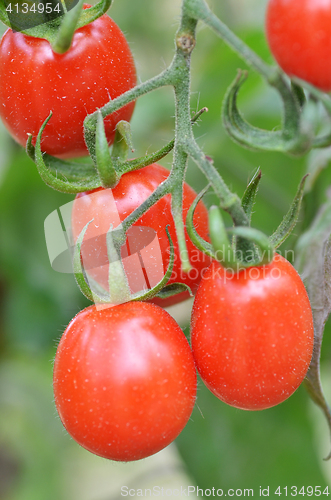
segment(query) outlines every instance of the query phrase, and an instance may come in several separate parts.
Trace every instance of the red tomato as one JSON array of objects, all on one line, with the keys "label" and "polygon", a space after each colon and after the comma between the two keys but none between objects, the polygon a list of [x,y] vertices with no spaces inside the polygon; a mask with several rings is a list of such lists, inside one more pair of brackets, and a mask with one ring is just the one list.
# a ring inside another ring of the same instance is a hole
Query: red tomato
[{"label": "red tomato", "polygon": [[[107,255],[106,234],[112,223],[115,228],[156,189],[169,175],[169,171],[156,163],[147,167],[123,175],[118,185],[113,189],[99,189],[85,193],[78,194],[74,202],[72,214],[72,228],[75,241],[86,224],[93,219],[86,232],[81,250],[83,264],[89,275],[100,283],[104,288],[108,289],[108,272],[109,268]],[[165,229],[167,224],[175,247],[175,261],[172,275],[169,283],[180,282],[187,284],[195,293],[200,282],[203,270],[210,265],[211,259],[201,252],[197,250],[188,237],[186,238],[192,269],[189,273],[182,273],[179,251],[174,223],[171,211],[171,196],[167,195],[150,208],[134,225],[128,232],[130,248],[122,247],[122,259],[132,293],[138,292],[143,289],[141,285],[146,277],[150,286],[155,286],[163,277],[169,261],[169,242]],[[194,222],[199,233],[203,238],[208,239],[208,212],[203,203],[199,202],[195,212]],[[184,205],[183,216],[185,221],[187,212],[197,194],[188,185],[184,183]],[[155,239],[146,247],[145,255],[138,255],[138,250],[147,234],[148,241],[148,231],[144,233],[144,228],[150,228],[155,235]],[[164,305],[169,305],[188,298],[189,294],[185,292],[170,299],[158,301]]]},{"label": "red tomato", "polygon": [[281,68],[290,76],[295,76],[310,83],[324,91],[331,91],[331,68],[330,64],[331,42],[331,0],[270,0],[267,8],[266,25],[266,32],[271,51]]},{"label": "red tomato", "polygon": [[[43,133],[42,150],[47,153],[62,158],[71,158],[88,154],[83,135],[83,122],[86,116],[134,86],[136,82],[135,66],[129,46],[121,30],[107,14],[76,31],[71,48],[66,53],[61,55],[54,53],[48,41],[28,36],[8,29],[0,41],[0,116],[11,135],[21,146],[26,146],[27,134],[31,133],[35,138],[41,126],[52,110],[53,114]],[[105,128],[108,142],[113,143],[115,126],[119,120],[129,121],[134,109],[133,102],[105,119]]]},{"label": "red tomato", "polygon": [[248,410],[261,410],[277,405],[289,397],[298,387],[304,379],[310,363],[313,347],[313,322],[310,304],[305,288],[299,276],[291,264],[278,254],[270,265],[259,267],[253,267],[236,274],[227,273],[218,263],[213,263],[206,273],[196,295],[192,316],[192,349],[198,370],[207,387],[220,399],[232,406]]},{"label": "red tomato", "polygon": [[102,457],[119,461],[138,460],[158,452],[172,442],[184,428],[190,416],[195,403],[196,389],[196,374],[192,353],[184,334],[171,316],[161,308],[153,304],[138,302],[130,302],[98,311],[93,305],[80,312],[70,323],[60,341],[56,355],[54,369],[54,390],[56,406],[63,424],[69,433],[81,446]]}]

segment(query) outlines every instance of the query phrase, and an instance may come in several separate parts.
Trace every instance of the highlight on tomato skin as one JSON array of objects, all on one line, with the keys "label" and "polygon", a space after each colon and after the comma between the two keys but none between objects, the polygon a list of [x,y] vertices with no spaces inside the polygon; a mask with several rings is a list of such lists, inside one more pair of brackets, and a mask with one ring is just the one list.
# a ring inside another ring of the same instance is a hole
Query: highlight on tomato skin
[{"label": "highlight on tomato skin", "polygon": [[266,33],[271,52],[283,71],[291,77],[295,76],[310,83],[323,91],[327,92],[331,91],[331,68],[329,63],[331,47],[331,2],[323,0],[269,0],[266,16]]},{"label": "highlight on tomato skin", "polygon": [[[89,275],[107,290],[108,286],[109,263],[107,255],[106,235],[111,225],[115,228],[142,203],[151,195],[160,184],[166,180],[170,172],[159,164],[153,164],[141,169],[124,174],[116,187],[112,189],[99,188],[93,191],[78,194],[75,199],[72,212],[72,225],[73,237],[75,242],[87,223],[92,221],[88,227],[81,248],[82,262]],[[156,233],[156,241],[149,246],[144,263],[148,276],[150,285],[154,286],[163,278],[169,262],[170,252],[170,245],[165,228],[167,225],[174,245],[174,263],[173,272],[168,284],[178,282],[186,284],[195,293],[201,280],[203,272],[211,264],[211,259],[202,252],[197,249],[186,233],[186,241],[192,269],[189,273],[182,272],[177,236],[171,210],[171,195],[166,195],[154,205],[129,229],[128,233],[138,232],[133,239],[135,247],[139,246],[139,239],[144,236],[138,231],[148,227]],[[138,271],[141,267],[139,260],[131,266],[125,245],[121,250],[123,263],[132,293],[139,292],[141,288],[136,288]],[[194,223],[198,232],[205,240],[209,240],[208,231],[208,211],[201,200],[195,210]],[[196,196],[195,191],[185,182],[183,190],[183,221],[185,222],[187,213]],[[189,298],[189,292],[184,292],[167,299],[155,298],[156,302],[163,307],[178,303]],[[128,238],[130,247],[132,242]]]},{"label": "highlight on tomato skin", "polygon": [[206,385],[214,395],[229,405],[246,410],[260,410],[272,407],[286,400],[301,384],[308,370],[312,355],[314,338],[312,311],[304,285],[296,271],[286,259],[276,254],[272,263],[266,266],[249,268],[236,274],[227,272],[219,263],[213,262],[200,285],[193,306],[191,326],[191,336],[192,350],[198,371]]},{"label": "highlight on tomato skin", "polygon": [[55,358],[53,383],[55,402],[61,421],[68,432],[79,444],[96,455],[116,461],[129,461],[141,459],[156,453],[172,442],[184,428],[191,414],[195,403],[197,378],[191,349],[182,331],[173,318],[161,308],[153,304],[138,302],[130,302],[117,306],[101,309],[91,306],[80,312],[69,324],[60,341]]},{"label": "highlight on tomato skin", "polygon": [[[52,116],[43,133],[41,145],[42,151],[54,156],[65,159],[88,155],[88,151],[84,139],[83,123],[86,116],[135,86],[137,81],[135,66],[130,48],[121,30],[109,16],[105,14],[91,23],[77,30],[74,35],[72,45],[65,54],[56,54],[47,40],[33,37],[7,29],[0,42],[0,117],[14,140],[25,147],[29,132],[33,135],[33,145],[41,126],[52,111]],[[110,145],[113,141],[115,136],[115,126],[121,120],[130,121],[136,103],[132,102],[104,119],[107,140]]]}]

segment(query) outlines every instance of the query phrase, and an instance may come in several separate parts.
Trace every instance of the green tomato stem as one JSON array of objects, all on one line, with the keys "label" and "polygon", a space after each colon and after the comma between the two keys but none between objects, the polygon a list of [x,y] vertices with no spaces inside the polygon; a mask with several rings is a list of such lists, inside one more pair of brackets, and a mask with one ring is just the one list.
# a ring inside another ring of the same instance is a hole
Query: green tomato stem
[{"label": "green tomato stem", "polygon": [[68,51],[71,45],[75,31],[77,27],[81,12],[83,8],[84,0],[79,0],[78,4],[71,10],[67,13],[65,15],[58,31],[56,39],[52,46],[53,51],[59,54],[62,54]]}]

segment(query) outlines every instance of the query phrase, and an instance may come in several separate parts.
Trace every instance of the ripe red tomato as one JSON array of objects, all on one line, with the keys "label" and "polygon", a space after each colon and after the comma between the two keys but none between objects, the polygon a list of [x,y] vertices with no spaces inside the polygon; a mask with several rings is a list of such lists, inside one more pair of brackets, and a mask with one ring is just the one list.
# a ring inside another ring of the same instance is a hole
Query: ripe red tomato
[{"label": "ripe red tomato", "polygon": [[[71,48],[64,54],[60,55],[53,52],[48,40],[35,38],[8,29],[1,39],[0,46],[0,116],[11,135],[21,145],[25,147],[28,133],[32,133],[35,138],[41,126],[52,110],[53,114],[43,133],[42,151],[60,158],[69,158],[87,155],[83,132],[83,122],[86,116],[134,86],[136,82],[135,66],[129,46],[122,32],[109,16],[104,15],[93,22],[77,30],[74,36]],[[133,102],[105,119],[105,129],[109,144],[113,142],[115,125],[121,120],[129,121],[134,109]]]},{"label": "ripe red tomato", "polygon": [[54,392],[56,406],[62,422],[68,432],[81,446],[102,457],[119,461],[137,460],[156,453],[172,442],[184,428],[190,416],[195,403],[196,389],[196,374],[192,353],[184,334],[171,316],[161,308],[153,304],[138,302],[131,302],[99,310],[93,305],[80,312],[69,324],[60,341],[55,358],[54,373]]},{"label": "ripe red tomato", "polygon": [[[147,167],[123,175],[118,185],[113,190],[100,188],[93,191],[78,194],[74,202],[72,214],[72,228],[75,241],[86,224],[93,219],[86,232],[81,250],[83,264],[89,275],[101,284],[104,288],[108,290],[108,271],[109,267],[107,255],[106,234],[112,223],[115,228],[156,189],[169,175],[169,171],[157,164],[153,164]],[[171,196],[167,195],[150,208],[134,225],[129,231],[131,235],[130,248],[122,247],[122,259],[132,293],[142,291],[141,282],[146,277],[150,286],[155,286],[163,277],[169,261],[169,242],[165,229],[168,224],[175,249],[175,261],[172,275],[169,283],[179,282],[187,284],[195,294],[201,279],[203,270],[210,265],[211,259],[202,252],[198,251],[187,236],[186,240],[192,269],[189,273],[182,273],[178,244],[171,209]],[[194,222],[199,233],[203,238],[208,239],[208,212],[203,203],[199,202],[195,212]],[[137,252],[140,243],[144,237],[143,228],[151,228],[155,233],[156,240],[148,245],[143,261],[139,258]],[[197,194],[188,185],[184,183],[184,205],[183,216],[185,221],[187,212]],[[164,305],[169,305],[190,297],[187,291],[168,299],[160,299],[158,303]],[[131,259],[126,259],[127,255],[132,255]],[[140,270],[145,274],[139,277]],[[160,246],[159,252],[156,244]]]},{"label": "ripe red tomato", "polygon": [[330,64],[331,40],[331,0],[270,0],[268,5],[266,19],[266,29],[267,37],[271,51],[281,68],[290,76],[295,76],[310,83],[324,91],[331,91],[331,68]]},{"label": "ripe red tomato", "polygon": [[272,263],[266,266],[251,268],[232,275],[217,263],[213,263],[206,273],[199,287],[195,300],[192,315],[192,349],[198,370],[207,387],[221,400],[235,407],[248,410],[261,410],[277,405],[289,397],[298,387],[304,379],[311,360],[313,345],[313,324],[311,308],[305,288],[299,276],[291,264],[277,254]]}]

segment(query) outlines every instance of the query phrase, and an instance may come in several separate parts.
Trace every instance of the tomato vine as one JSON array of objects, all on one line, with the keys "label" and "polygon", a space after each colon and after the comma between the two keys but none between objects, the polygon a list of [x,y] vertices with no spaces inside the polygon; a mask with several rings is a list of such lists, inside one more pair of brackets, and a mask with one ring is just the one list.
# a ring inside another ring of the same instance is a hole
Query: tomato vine
[{"label": "tomato vine", "polygon": [[[195,246],[209,256],[218,260],[226,267],[240,273],[243,269],[273,265],[276,250],[292,231],[296,223],[304,194],[306,176],[300,184],[297,193],[282,222],[270,237],[251,227],[251,212],[261,177],[260,172],[256,172],[242,198],[230,190],[210,159],[197,144],[193,131],[194,123],[201,116],[205,109],[192,118],[190,109],[191,73],[191,55],[196,46],[196,34],[198,23],[204,23],[229,45],[233,50],[277,92],[282,102],[282,120],[280,130],[272,131],[258,129],[247,122],[238,109],[237,96],[247,77],[247,72],[240,71],[225,95],[222,116],[224,127],[232,139],[241,146],[255,150],[275,151],[299,157],[316,148],[329,147],[331,143],[331,132],[320,136],[307,121],[304,113],[306,100],[312,95],[314,102],[321,102],[330,118],[331,112],[331,99],[323,92],[296,78],[291,80],[278,68],[267,64],[226,26],[210,9],[205,0],[183,0],[180,21],[175,40],[175,54],[169,67],[149,80],[129,88],[85,117],[84,124],[84,135],[90,158],[88,163],[70,162],[52,156],[42,149],[46,127],[56,119],[50,112],[36,137],[29,136],[26,147],[28,155],[33,159],[43,180],[48,186],[66,193],[82,193],[102,187],[116,189],[124,175],[152,164],[173,150],[173,162],[170,174],[133,210],[122,221],[122,230],[113,233],[108,255],[113,251],[120,256],[120,248],[125,243],[127,231],[164,197],[171,196],[171,209],[182,270],[186,274],[192,269],[185,229]],[[175,103],[175,138],[162,149],[144,157],[128,160],[128,151],[133,149],[130,126],[125,120],[117,121],[113,147],[110,152],[105,126],[106,118],[133,103],[143,95],[165,86],[172,86]],[[312,304],[315,323],[315,350],[306,383],[313,398],[323,410],[331,427],[331,412],[322,392],[319,374],[319,356],[324,325],[331,309],[329,302],[329,265],[327,251],[331,229],[326,215],[321,220],[324,240],[319,252],[318,266],[309,272],[306,283]],[[189,159],[193,160],[205,176],[208,186],[213,189],[218,199],[218,206],[211,207],[209,214],[210,241],[197,233],[193,219],[195,208],[207,190],[202,191],[188,211],[187,218],[183,217],[185,177]],[[60,54],[69,50],[74,30],[94,20],[89,15],[89,9],[82,10],[81,1],[76,8],[65,16],[62,25],[57,22],[44,31],[44,36]],[[85,220],[76,241],[75,268],[78,283],[88,297],[95,298],[82,278],[84,273],[80,266],[81,244],[90,221]],[[312,240],[309,231],[298,242],[299,268],[307,269],[306,253]],[[171,257],[166,280],[159,283],[152,292],[138,298],[149,299],[158,293],[171,275],[173,262]],[[316,278],[322,274],[323,294],[317,307],[313,301],[318,296]],[[111,2],[103,1],[95,9],[92,14],[100,17]],[[235,227],[225,228],[221,211],[228,212]],[[323,303],[323,318],[318,317],[321,299]],[[6,22],[4,12],[0,8],[0,18]],[[106,229],[108,238],[112,231],[111,226]],[[39,29],[29,35],[38,36]],[[171,237],[169,245],[174,252]]]}]

